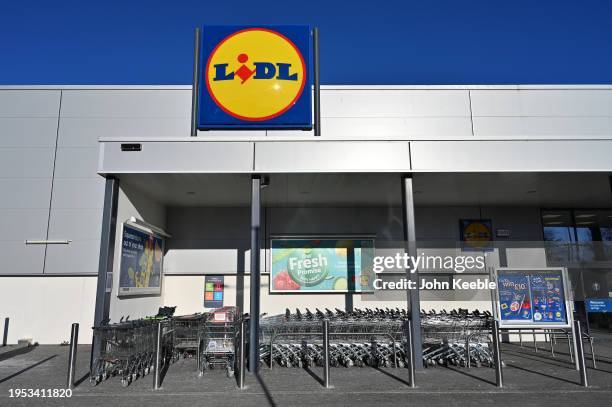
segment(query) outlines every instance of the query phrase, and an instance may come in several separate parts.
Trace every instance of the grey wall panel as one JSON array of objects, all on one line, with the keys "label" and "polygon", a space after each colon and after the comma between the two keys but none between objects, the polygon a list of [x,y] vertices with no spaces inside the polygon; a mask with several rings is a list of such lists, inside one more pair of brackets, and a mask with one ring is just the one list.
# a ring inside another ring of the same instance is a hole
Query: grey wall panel
[{"label": "grey wall panel", "polygon": [[43,272],[45,246],[41,245],[25,245],[25,240],[41,240],[46,238],[55,146],[60,99],[60,91],[34,90],[0,90],[0,191],[0,229],[4,232],[0,238],[0,256],[3,260],[3,264],[0,268],[0,274],[38,274]]},{"label": "grey wall panel", "polygon": [[411,142],[411,157],[414,171],[485,172],[506,171],[612,171],[612,141],[605,140],[599,141],[558,141],[483,141],[475,142],[431,141],[421,141]]},{"label": "grey wall panel", "polygon": [[118,137],[128,139],[139,137],[188,137],[190,133],[190,125],[189,118],[167,118],[163,117],[153,118],[74,118],[62,116],[61,127],[61,135],[58,145],[64,147],[90,147],[95,145],[101,137]]},{"label": "grey wall panel", "polygon": [[87,274],[96,275],[98,270],[98,259],[100,247],[100,239],[94,239],[92,240],[76,240],[67,245],[48,245],[45,263],[45,274]]},{"label": "grey wall panel", "polygon": [[10,274],[14,273],[21,274],[25,273],[30,274],[42,273],[44,256],[44,246],[25,245],[25,240],[40,240],[46,238],[46,233],[48,214],[48,209],[0,209],[0,230],[2,233],[0,236],[0,258],[2,258],[2,265],[0,265],[0,274]]},{"label": "grey wall panel", "polygon": [[0,269],[0,274],[42,274],[44,257],[44,245],[25,245],[23,241],[2,241],[0,245],[0,256],[3,260]]},{"label": "grey wall panel", "polygon": [[160,142],[150,142],[144,143],[140,152],[121,152],[121,143],[107,142],[101,146],[102,161],[98,171],[102,173],[147,172],[250,172],[253,168],[253,143],[247,142],[182,142],[178,143]]},{"label": "grey wall panel", "polygon": [[68,208],[77,209],[99,209],[103,207],[104,189],[104,179],[100,176],[98,179],[92,178],[55,178],[54,183],[52,205],[52,209],[64,209]]},{"label": "grey wall panel", "polygon": [[13,208],[15,209],[0,209],[0,231],[3,231],[0,235],[0,242],[7,241],[20,241],[23,245],[25,240],[38,240],[45,239],[48,216],[48,208],[30,209]]},{"label": "grey wall panel", "polygon": [[4,191],[0,195],[0,208],[35,209],[44,208],[48,209],[51,189],[51,178],[0,178],[0,191]]},{"label": "grey wall panel", "polygon": [[323,89],[321,93],[322,117],[368,118],[427,117],[470,117],[470,112],[468,90],[380,90],[376,91],[368,90],[355,90]]},{"label": "grey wall panel", "polygon": [[49,238],[53,240],[99,240],[101,233],[101,223],[102,211],[96,208],[92,209],[76,209],[72,208],[60,209],[52,208],[49,229]]},{"label": "grey wall panel", "polygon": [[60,90],[0,90],[0,117],[53,117],[57,118],[59,108],[60,94]]},{"label": "grey wall panel", "polygon": [[[336,117],[322,118],[321,138],[330,137],[346,139],[371,138],[408,138],[418,136],[432,137],[467,136],[472,136],[471,120],[469,116],[463,117],[405,117],[393,118],[385,117],[381,118],[359,117],[350,118],[346,117],[340,118]],[[277,130],[268,132],[268,135],[291,137],[313,135],[313,131],[296,131]]]},{"label": "grey wall panel", "polygon": [[356,171],[363,172],[406,171],[410,169],[409,148],[408,142],[357,142],[333,142],[313,141],[311,142],[268,142],[256,143],[255,166],[256,171],[279,172],[347,172]]},{"label": "grey wall panel", "polygon": [[51,148],[55,147],[57,128],[57,117],[21,117],[17,118],[13,117],[2,117],[0,114],[0,148],[5,147],[47,147]]},{"label": "grey wall panel", "polygon": [[474,135],[479,136],[573,136],[580,137],[612,135],[612,116],[608,117],[493,117],[474,117]]},{"label": "grey wall panel", "polygon": [[189,117],[191,110],[191,90],[118,90],[91,89],[89,90],[64,90],[62,105],[62,117],[94,118],[98,117],[102,118],[111,117],[115,118],[124,117],[138,117],[142,118],[163,117]]},{"label": "grey wall panel", "polygon": [[55,172],[55,178],[92,178],[98,180],[99,176],[97,173],[98,147],[61,147],[57,149]]},{"label": "grey wall panel", "polygon": [[575,136],[606,135],[612,134],[612,90],[608,89],[591,90],[567,89],[544,89],[540,90],[472,90],[471,93],[475,135],[480,136],[526,136],[547,135],[554,136],[571,135]]},{"label": "grey wall panel", "polygon": [[49,177],[53,174],[54,148],[44,147],[18,148],[10,147],[0,147],[0,177],[15,178],[36,178]]},{"label": "grey wall panel", "polygon": [[564,116],[575,117],[612,116],[612,89],[594,89],[590,90],[568,89],[543,89],[539,90],[471,90],[473,116],[534,116],[547,117]]},{"label": "grey wall panel", "polygon": [[190,122],[191,92],[186,90],[77,90],[64,92],[62,103],[62,112],[61,135],[58,146],[67,147],[94,147],[100,137],[189,137]]}]

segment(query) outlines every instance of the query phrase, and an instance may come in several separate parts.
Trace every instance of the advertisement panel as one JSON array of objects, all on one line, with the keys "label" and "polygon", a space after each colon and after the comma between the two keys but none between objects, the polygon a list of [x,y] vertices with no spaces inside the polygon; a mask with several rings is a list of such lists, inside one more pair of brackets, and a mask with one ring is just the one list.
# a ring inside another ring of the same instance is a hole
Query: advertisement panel
[{"label": "advertisement panel", "polygon": [[122,233],[119,288],[118,296],[154,294],[161,294],[161,284],[165,243],[164,239],[159,235],[136,227],[128,223],[124,223],[122,229]]},{"label": "advertisement panel", "polygon": [[560,268],[536,269],[513,269],[501,268],[496,271],[497,288],[496,293],[496,308],[501,327],[570,327],[571,319],[567,311],[571,309],[571,301],[568,289],[567,272]]},{"label": "advertisement panel", "polygon": [[372,291],[373,277],[372,265],[374,254],[374,240],[370,238],[280,238],[271,240],[270,279],[270,292],[275,293],[347,292],[365,292]]},{"label": "advertisement panel", "polygon": [[311,51],[311,30],[309,26],[204,26],[201,45],[201,71],[199,95],[198,130],[218,129],[312,129],[310,57]]},{"label": "advertisement panel", "polygon": [[219,308],[223,307],[224,295],[224,276],[205,276],[204,297],[204,308]]}]

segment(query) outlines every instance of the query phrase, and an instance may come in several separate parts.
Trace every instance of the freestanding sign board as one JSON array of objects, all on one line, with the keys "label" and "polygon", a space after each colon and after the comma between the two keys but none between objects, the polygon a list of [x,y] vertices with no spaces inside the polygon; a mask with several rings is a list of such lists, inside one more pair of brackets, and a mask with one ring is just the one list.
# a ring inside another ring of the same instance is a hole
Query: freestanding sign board
[{"label": "freestanding sign board", "polygon": [[198,113],[198,130],[223,129],[311,129],[312,125],[310,60],[312,40],[310,26],[204,26],[201,44]]},{"label": "freestanding sign board", "polygon": [[497,268],[494,279],[497,283],[494,300],[496,315],[501,328],[570,328],[572,321],[572,300],[566,268],[537,268],[527,269]]},{"label": "freestanding sign board", "polygon": [[163,271],[164,238],[159,235],[150,231],[146,231],[131,224],[124,223],[122,229],[121,256],[119,286],[118,296],[153,294],[161,294],[161,282]]}]

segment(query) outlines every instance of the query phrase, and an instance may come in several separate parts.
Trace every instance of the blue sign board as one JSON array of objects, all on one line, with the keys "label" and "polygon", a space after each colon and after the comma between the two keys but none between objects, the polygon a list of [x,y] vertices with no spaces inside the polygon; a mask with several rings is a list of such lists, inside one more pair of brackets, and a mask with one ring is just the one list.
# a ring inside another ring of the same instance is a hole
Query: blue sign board
[{"label": "blue sign board", "polygon": [[312,123],[310,59],[311,53],[311,31],[309,26],[205,26],[202,31],[200,67],[200,83],[198,99],[198,130],[218,129],[312,129]]},{"label": "blue sign board", "polygon": [[608,298],[604,299],[585,299],[585,305],[587,312],[592,313],[605,313],[612,312],[612,298]]},{"label": "blue sign board", "polygon": [[565,291],[562,270],[537,270],[531,271],[503,270],[498,272],[497,285],[499,313],[501,322],[532,324],[567,324],[567,317]]}]

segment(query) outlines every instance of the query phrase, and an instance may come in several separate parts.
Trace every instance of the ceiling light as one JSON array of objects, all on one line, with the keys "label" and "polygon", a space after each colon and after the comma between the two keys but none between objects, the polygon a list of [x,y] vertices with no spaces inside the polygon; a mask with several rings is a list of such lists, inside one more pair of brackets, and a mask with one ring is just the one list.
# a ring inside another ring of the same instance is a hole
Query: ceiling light
[{"label": "ceiling light", "polygon": [[546,218],[558,218],[563,216],[565,215],[559,214],[546,214],[541,217]]},{"label": "ceiling light", "polygon": [[595,214],[578,214],[580,215],[575,215],[575,218],[590,218],[595,216]]}]

